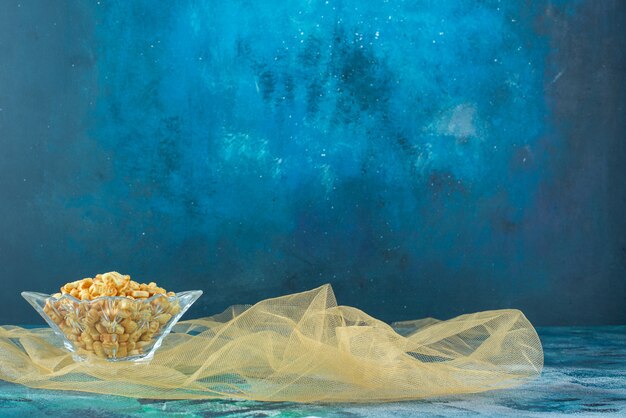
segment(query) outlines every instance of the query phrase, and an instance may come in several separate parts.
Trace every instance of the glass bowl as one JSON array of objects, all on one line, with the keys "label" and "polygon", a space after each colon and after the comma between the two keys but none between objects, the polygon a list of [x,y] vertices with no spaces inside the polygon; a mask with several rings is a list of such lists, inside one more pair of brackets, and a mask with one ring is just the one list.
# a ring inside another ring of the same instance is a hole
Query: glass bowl
[{"label": "glass bowl", "polygon": [[134,299],[118,296],[103,296],[90,300],[80,300],[68,294],[58,297],[36,292],[22,292],[22,295],[46,321],[58,336],[62,337],[65,348],[74,354],[74,360],[83,361],[92,358],[100,358],[109,361],[149,361],[179,319],[203,293],[199,290],[181,292],[172,297],[158,294],[146,299]]}]

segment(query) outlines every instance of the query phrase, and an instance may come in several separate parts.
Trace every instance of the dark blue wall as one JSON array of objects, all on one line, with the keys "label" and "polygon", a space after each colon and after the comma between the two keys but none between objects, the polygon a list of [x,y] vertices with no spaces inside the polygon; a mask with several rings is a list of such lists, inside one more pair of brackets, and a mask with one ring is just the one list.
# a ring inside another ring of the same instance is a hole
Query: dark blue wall
[{"label": "dark blue wall", "polygon": [[250,302],[331,282],[340,300],[386,320],[431,316],[448,317],[464,312],[505,307],[519,307],[537,324],[626,323],[626,210],[624,39],[625,3],[620,1],[234,1],[58,1],[0,1],[0,280],[0,323],[35,323],[37,317],[19,297],[19,290],[54,291],[62,283],[113,269],[178,290],[200,288],[206,293],[190,315],[213,314],[230,304]]}]

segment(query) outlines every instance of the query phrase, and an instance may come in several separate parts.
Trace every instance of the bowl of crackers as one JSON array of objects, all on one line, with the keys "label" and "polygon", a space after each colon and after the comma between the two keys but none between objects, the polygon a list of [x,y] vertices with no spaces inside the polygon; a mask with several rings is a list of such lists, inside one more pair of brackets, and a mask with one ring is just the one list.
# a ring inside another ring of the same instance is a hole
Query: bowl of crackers
[{"label": "bowl of crackers", "polygon": [[64,347],[74,354],[75,360],[103,359],[109,361],[143,361],[150,360],[179,319],[202,294],[200,290],[177,292],[167,291],[153,282],[147,283],[139,283],[117,272],[110,272],[67,283],[60,288],[60,292],[51,295],[37,292],[22,292],[22,296],[31,304],[63,341]]}]

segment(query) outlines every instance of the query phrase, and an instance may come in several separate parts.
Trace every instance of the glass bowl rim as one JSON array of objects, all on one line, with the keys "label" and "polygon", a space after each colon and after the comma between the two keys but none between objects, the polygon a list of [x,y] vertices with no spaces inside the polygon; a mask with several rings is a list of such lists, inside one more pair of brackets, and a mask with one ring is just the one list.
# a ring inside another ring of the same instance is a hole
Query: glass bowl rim
[{"label": "glass bowl rim", "polygon": [[148,298],[133,298],[126,296],[99,296],[93,299],[79,299],[69,294],[62,294],[59,298],[49,294],[33,291],[22,291],[21,296],[29,295],[41,297],[55,301],[59,301],[64,299],[68,299],[71,301],[79,303],[86,303],[96,302],[102,300],[125,300],[135,302],[147,303],[158,298],[165,298],[170,301],[180,299],[182,295],[195,294],[199,292],[198,297],[203,294],[203,290],[189,290],[185,291],[177,292],[172,296],[168,296],[164,294],[156,294]]}]

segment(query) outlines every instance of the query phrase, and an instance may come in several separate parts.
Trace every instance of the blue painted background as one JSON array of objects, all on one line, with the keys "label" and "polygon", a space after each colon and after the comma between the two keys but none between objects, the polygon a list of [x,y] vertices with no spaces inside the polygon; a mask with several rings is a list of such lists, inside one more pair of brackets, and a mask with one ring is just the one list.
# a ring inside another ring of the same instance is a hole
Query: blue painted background
[{"label": "blue painted background", "polygon": [[519,307],[537,324],[626,323],[626,233],[624,43],[621,33],[626,7],[621,1],[328,1],[188,1],[160,3],[149,1],[4,1],[0,3],[0,218],[0,277],[5,287],[0,296],[2,323],[35,323],[37,317],[17,295],[22,289],[51,291],[68,281],[114,269],[177,290],[200,288],[206,293],[189,315],[214,314],[227,306],[332,283],[341,303],[354,305],[385,320],[451,316],[470,311],[508,307]]}]

